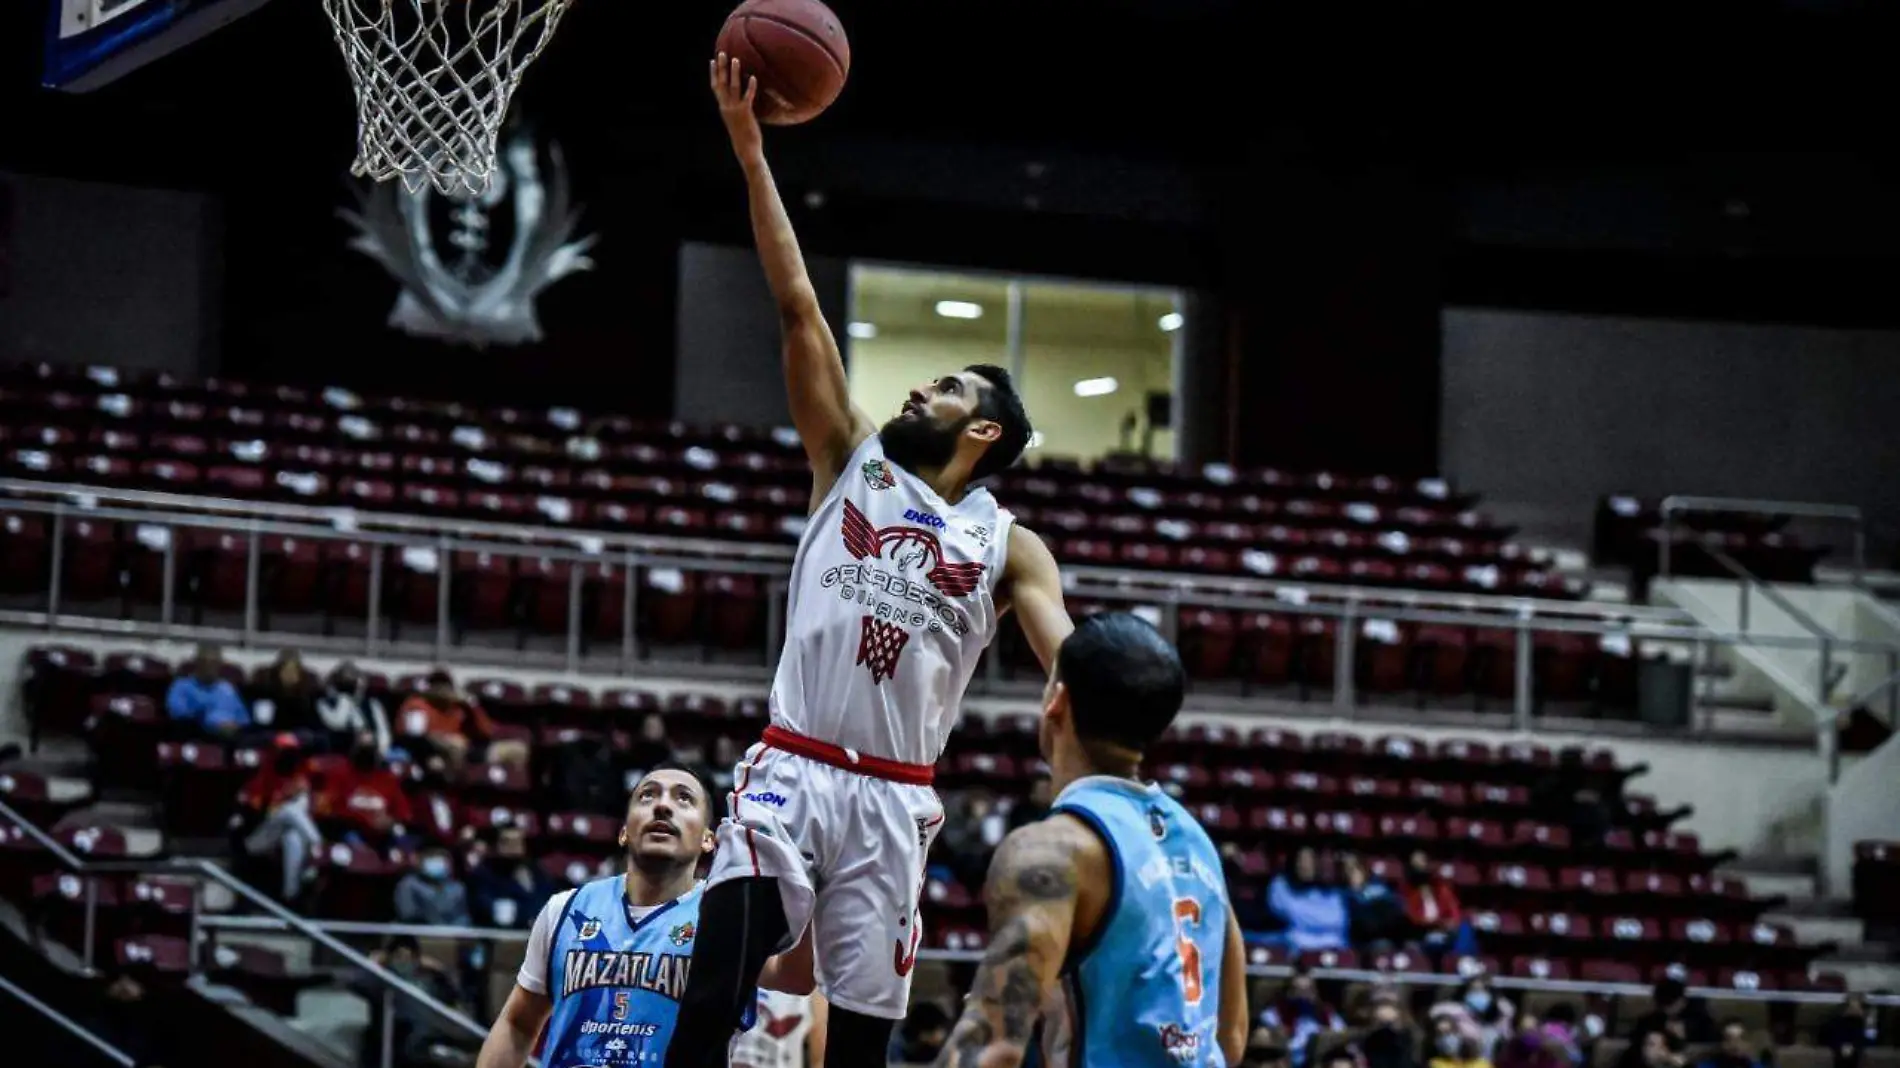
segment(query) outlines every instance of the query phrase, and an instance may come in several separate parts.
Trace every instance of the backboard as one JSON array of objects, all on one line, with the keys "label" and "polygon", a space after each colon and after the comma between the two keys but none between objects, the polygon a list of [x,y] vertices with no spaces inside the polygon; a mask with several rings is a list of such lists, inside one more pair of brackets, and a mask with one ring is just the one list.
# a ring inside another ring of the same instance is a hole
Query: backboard
[{"label": "backboard", "polygon": [[179,49],[262,7],[268,0],[48,0],[45,62],[41,82],[48,87],[77,92],[89,91],[108,84],[157,59]]}]

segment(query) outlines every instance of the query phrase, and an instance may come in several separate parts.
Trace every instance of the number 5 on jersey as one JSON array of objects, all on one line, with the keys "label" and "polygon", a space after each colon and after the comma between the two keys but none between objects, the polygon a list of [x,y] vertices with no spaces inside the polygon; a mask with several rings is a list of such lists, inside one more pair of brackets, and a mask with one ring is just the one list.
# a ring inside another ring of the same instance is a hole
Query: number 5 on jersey
[{"label": "number 5 on jersey", "polygon": [[1195,1007],[1201,1003],[1203,995],[1202,961],[1199,947],[1189,933],[1189,927],[1199,927],[1202,919],[1201,903],[1192,898],[1176,898],[1173,903],[1173,916],[1177,932],[1176,945],[1182,971],[1182,981],[1185,1004]]}]

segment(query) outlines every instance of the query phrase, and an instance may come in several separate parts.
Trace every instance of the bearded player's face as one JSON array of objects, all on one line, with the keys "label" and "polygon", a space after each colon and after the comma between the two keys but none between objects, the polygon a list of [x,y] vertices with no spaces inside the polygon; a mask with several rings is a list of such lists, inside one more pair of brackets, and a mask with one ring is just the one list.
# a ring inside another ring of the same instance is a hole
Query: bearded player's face
[{"label": "bearded player's face", "polygon": [[714,838],[709,823],[710,802],[695,776],[679,770],[665,769],[649,773],[634,789],[620,841],[632,862],[695,862],[713,849]]},{"label": "bearded player's face", "polygon": [[906,397],[897,414],[880,428],[879,436],[886,455],[899,466],[911,471],[943,467],[954,458],[960,438],[980,420],[976,414],[983,382],[969,371],[935,379],[914,390]]}]

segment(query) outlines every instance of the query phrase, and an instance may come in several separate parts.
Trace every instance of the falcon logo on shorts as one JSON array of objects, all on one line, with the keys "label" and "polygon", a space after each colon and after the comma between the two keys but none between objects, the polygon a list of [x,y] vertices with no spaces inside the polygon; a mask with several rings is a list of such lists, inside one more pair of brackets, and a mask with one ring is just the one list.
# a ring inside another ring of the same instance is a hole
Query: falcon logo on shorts
[{"label": "falcon logo on shorts", "polygon": [[693,941],[696,935],[696,925],[690,921],[672,928],[669,932],[669,938],[676,947],[683,947]]},{"label": "falcon logo on shorts", "polygon": [[874,491],[884,491],[895,487],[896,480],[887,463],[881,459],[871,459],[862,465],[862,475],[868,487]]}]

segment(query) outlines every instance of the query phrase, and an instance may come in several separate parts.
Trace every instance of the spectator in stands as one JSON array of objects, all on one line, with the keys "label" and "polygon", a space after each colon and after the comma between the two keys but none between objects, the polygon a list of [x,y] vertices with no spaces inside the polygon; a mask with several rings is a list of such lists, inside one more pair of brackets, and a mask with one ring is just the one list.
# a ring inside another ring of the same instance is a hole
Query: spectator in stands
[{"label": "spectator in stands", "polygon": [[1483,1050],[1483,1041],[1475,1027],[1468,1028],[1462,1025],[1469,1020],[1468,1015],[1462,1020],[1451,1013],[1433,1014],[1433,1046],[1428,1058],[1428,1068],[1491,1068],[1491,1064]]},{"label": "spectator in stands", "polygon": [[407,924],[435,926],[471,926],[467,889],[454,876],[454,868],[448,850],[440,845],[430,845],[422,851],[416,869],[403,877],[395,888],[395,910],[398,921]]},{"label": "spectator in stands", "polygon": [[234,819],[243,835],[241,847],[245,855],[256,858],[277,857],[279,861],[278,898],[288,904],[299,900],[306,879],[313,875],[313,858],[323,841],[312,816],[311,785],[305,771],[305,757],[294,735],[279,735],[269,762],[259,769],[240,792],[240,812]]},{"label": "spectator in stands", "polygon": [[345,661],[337,665],[328,677],[322,694],[317,697],[315,706],[321,729],[327,737],[327,752],[347,752],[368,740],[379,754],[388,755],[391,744],[390,726],[382,703],[368,694],[366,681],[353,662]]},{"label": "spectator in stands", "polygon": [[1322,879],[1317,854],[1311,847],[1302,847],[1295,855],[1290,871],[1283,871],[1269,884],[1268,909],[1285,926],[1284,943],[1298,951],[1348,948],[1349,942],[1349,912],[1345,894],[1336,886]]},{"label": "spectator in stands", "polygon": [[721,734],[713,739],[708,776],[716,790],[730,793],[734,783],[734,771],[742,755],[740,748],[732,736]]},{"label": "spectator in stands", "polygon": [[1328,1045],[1317,1054],[1314,1061],[1314,1068],[1367,1068],[1357,1047],[1348,1040],[1339,1040]]},{"label": "spectator in stands", "polygon": [[1699,1062],[1698,1068],[1764,1068],[1759,1047],[1751,1042],[1746,1025],[1738,1019],[1730,1019],[1723,1022],[1721,1029],[1720,1047],[1715,1053]]},{"label": "spectator in stands", "polygon": [[407,699],[397,713],[402,733],[411,741],[404,743],[424,746],[429,754],[442,757],[451,773],[456,773],[470,761],[506,764],[526,764],[527,748],[515,741],[494,741],[495,726],[475,699],[457,689],[449,672],[438,668],[428,676],[426,690]]},{"label": "spectator in stands", "polygon": [[1499,1043],[1493,1058],[1496,1068],[1571,1068],[1575,1064],[1563,1043],[1546,1032],[1535,1014],[1524,1012],[1517,1016],[1513,1032]]},{"label": "spectator in stands", "polygon": [[192,673],[174,678],[166,694],[166,707],[173,724],[188,725],[219,740],[234,740],[253,725],[252,717],[236,689],[221,673],[223,662],[220,650],[215,644],[199,645],[192,663]]},{"label": "spectator in stands", "polygon": [[1664,978],[1654,985],[1652,999],[1655,1008],[1637,1021],[1632,1037],[1639,1037],[1647,1031],[1662,1031],[1668,1033],[1680,1044],[1699,1044],[1714,1041],[1717,1036],[1712,1021],[1705,1007],[1689,998],[1685,984],[1678,979]]},{"label": "spectator in stands", "polygon": [[1510,1000],[1499,995],[1492,989],[1489,976],[1476,975],[1467,979],[1459,988],[1454,998],[1431,1007],[1431,1015],[1435,1018],[1442,1014],[1450,1014],[1453,1009],[1461,1010],[1476,1028],[1480,1044],[1480,1055],[1487,1059],[1494,1058],[1498,1046],[1513,1018],[1514,1006]]},{"label": "spectator in stands", "polygon": [[1533,789],[1532,806],[1539,819],[1566,827],[1570,832],[1573,849],[1592,850],[1600,847],[1615,824],[1617,812],[1622,808],[1621,796],[1607,795],[1589,781],[1581,750],[1567,749],[1560,754],[1557,764]]},{"label": "spectator in stands", "polygon": [[1859,1068],[1865,1049],[1877,1040],[1876,1029],[1870,1024],[1864,994],[1850,993],[1845,998],[1840,1012],[1825,1023],[1817,1034],[1817,1043],[1832,1050],[1835,1068]]},{"label": "spectator in stands", "polygon": [[1368,1028],[1359,1045],[1367,1068],[1420,1068],[1420,1037],[1411,1025],[1397,996],[1375,1001]]},{"label": "spectator in stands", "polygon": [[385,844],[407,836],[413,812],[401,780],[385,763],[372,740],[359,738],[349,755],[349,770],[327,776],[316,796],[315,811],[319,819],[333,825],[335,831],[343,835]]},{"label": "spectator in stands", "polygon": [[1249,1038],[1240,1068],[1291,1068],[1287,1038],[1283,1031],[1261,1025],[1254,1028]]},{"label": "spectator in stands", "polygon": [[1017,802],[1010,811],[1007,823],[1008,831],[1042,820],[1048,815],[1053,800],[1051,779],[1046,772],[1038,772],[1031,781],[1027,797]]},{"label": "spectator in stands", "polygon": [[1447,955],[1469,955],[1477,952],[1477,944],[1469,925],[1463,920],[1460,902],[1451,884],[1442,877],[1424,850],[1415,850],[1408,861],[1404,894],[1405,912],[1412,925],[1414,936],[1437,961]]},{"label": "spectator in stands", "polygon": [[317,711],[316,704],[320,691],[316,680],[307,671],[297,650],[285,649],[280,652],[272,664],[256,672],[251,685],[253,719],[261,726],[296,735],[308,751],[319,753],[347,751],[347,743],[342,749],[333,749]]},{"label": "spectator in stands", "polygon": [[1279,999],[1260,1012],[1256,1021],[1260,1026],[1272,1029],[1286,1036],[1287,1049],[1292,1068],[1305,1068],[1316,1037],[1346,1030],[1346,1022],[1336,1010],[1321,1000],[1316,981],[1308,968],[1300,967],[1295,969]]},{"label": "spectator in stands", "polygon": [[[436,1015],[409,997],[394,998],[393,1046],[397,1065],[435,1068],[444,1062],[434,1056],[434,1046],[464,1044],[465,1038],[450,1033]],[[456,990],[446,967],[421,953],[418,941],[412,936],[395,936],[384,947],[369,954],[370,959],[445,1004],[456,1005]],[[370,1025],[363,1034],[360,1063],[366,1067],[382,1064],[381,1052],[383,987],[366,974],[352,977],[351,984],[371,1005]]]},{"label": "spectator in stands", "polygon": [[895,1030],[888,1056],[889,1060],[902,1064],[927,1064],[936,1061],[948,1036],[953,1020],[943,1006],[932,1000],[922,1000],[912,1005],[901,1026]]},{"label": "spectator in stands", "polygon": [[994,799],[985,790],[973,789],[964,793],[960,800],[961,815],[947,821],[939,837],[944,841],[946,857],[959,882],[972,886],[981,886],[988,870],[990,857],[1003,832],[1001,818],[994,818]]},{"label": "spectator in stands", "polygon": [[560,888],[528,857],[524,832],[518,827],[504,827],[492,832],[490,849],[479,866],[470,872],[468,883],[471,913],[477,924],[505,928],[528,929],[544,905]]},{"label": "spectator in stands", "polygon": [[1409,930],[1409,923],[1403,902],[1385,881],[1372,875],[1357,856],[1346,854],[1340,861],[1345,883],[1351,940],[1355,945],[1380,951],[1389,949],[1403,941]]},{"label": "spectator in stands", "polygon": [[1683,1052],[1685,1044],[1677,1035],[1661,1029],[1651,1028],[1639,1030],[1623,1056],[1618,1068],[1683,1068],[1687,1062]]},{"label": "spectator in stands", "polygon": [[673,759],[673,750],[667,739],[664,720],[659,713],[649,713],[641,721],[638,737],[633,741],[626,758],[627,769],[635,781],[659,763]]}]

